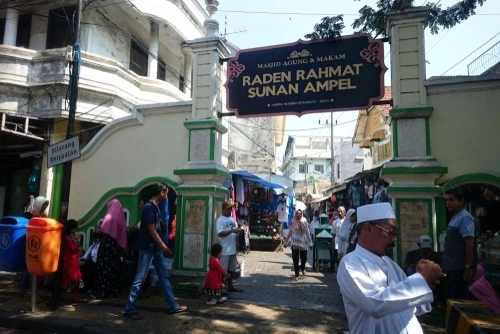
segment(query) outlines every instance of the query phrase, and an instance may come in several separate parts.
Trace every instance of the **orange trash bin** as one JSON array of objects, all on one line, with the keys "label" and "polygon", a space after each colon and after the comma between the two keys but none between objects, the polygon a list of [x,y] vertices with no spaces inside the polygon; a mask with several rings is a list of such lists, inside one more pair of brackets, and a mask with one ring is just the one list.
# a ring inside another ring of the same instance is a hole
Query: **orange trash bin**
[{"label": "orange trash bin", "polygon": [[26,264],[28,272],[33,275],[44,276],[53,273],[57,271],[60,252],[60,248],[61,236],[63,225],[53,219],[36,217],[29,220],[29,222],[26,226]]}]

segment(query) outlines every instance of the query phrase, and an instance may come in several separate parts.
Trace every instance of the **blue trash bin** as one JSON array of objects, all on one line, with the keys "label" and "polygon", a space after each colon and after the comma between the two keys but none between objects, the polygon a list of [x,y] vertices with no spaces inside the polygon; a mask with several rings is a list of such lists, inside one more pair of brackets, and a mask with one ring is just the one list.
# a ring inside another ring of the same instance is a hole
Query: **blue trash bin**
[{"label": "blue trash bin", "polygon": [[14,272],[18,272],[26,270],[26,261],[25,257],[26,249],[26,226],[30,220],[22,217],[6,216],[0,219],[0,271]]}]

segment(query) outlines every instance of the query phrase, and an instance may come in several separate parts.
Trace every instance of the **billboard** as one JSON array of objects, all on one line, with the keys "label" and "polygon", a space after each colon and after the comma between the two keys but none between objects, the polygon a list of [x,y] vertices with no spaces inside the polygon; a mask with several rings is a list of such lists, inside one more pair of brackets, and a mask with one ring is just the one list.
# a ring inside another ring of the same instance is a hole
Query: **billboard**
[{"label": "billboard", "polygon": [[383,41],[372,39],[370,34],[356,34],[332,40],[298,41],[294,43],[260,48],[241,50],[227,63],[227,80],[225,84],[227,96],[226,107],[240,117],[251,117],[289,114],[300,115],[308,113],[366,109],[372,105],[373,101],[380,100],[384,95],[384,75],[387,69],[384,63]]}]

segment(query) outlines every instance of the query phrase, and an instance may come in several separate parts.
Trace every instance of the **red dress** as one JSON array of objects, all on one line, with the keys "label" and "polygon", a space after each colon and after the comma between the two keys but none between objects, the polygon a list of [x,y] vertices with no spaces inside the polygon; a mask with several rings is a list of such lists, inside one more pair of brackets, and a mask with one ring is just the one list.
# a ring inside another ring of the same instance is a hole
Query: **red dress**
[{"label": "red dress", "polygon": [[206,277],[204,282],[203,289],[214,291],[221,290],[223,285],[222,278],[225,273],[224,268],[220,264],[219,260],[212,256],[209,260],[209,271]]},{"label": "red dress", "polygon": [[73,241],[73,240],[70,236],[66,236],[65,250],[64,257],[63,271],[62,280],[62,287],[68,287],[74,285],[78,286],[81,285],[81,274],[79,264],[79,256],[78,258],[79,245]]}]

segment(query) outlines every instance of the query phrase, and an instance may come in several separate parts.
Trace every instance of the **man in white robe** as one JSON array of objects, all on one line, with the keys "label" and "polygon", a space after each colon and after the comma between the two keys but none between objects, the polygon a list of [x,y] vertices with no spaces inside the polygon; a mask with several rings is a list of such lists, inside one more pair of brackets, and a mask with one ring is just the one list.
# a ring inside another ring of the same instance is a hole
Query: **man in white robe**
[{"label": "man in white robe", "polygon": [[344,256],[339,266],[337,278],[343,298],[345,308],[351,334],[381,333],[423,333],[416,316],[431,311],[430,304],[433,300],[433,294],[430,288],[435,286],[444,275],[438,265],[431,261],[423,260],[417,264],[415,274],[407,277],[401,268],[391,259],[385,255],[387,250],[393,247],[397,232],[397,227],[394,213],[389,203],[379,203],[359,207],[357,213],[358,245],[354,251]]}]

